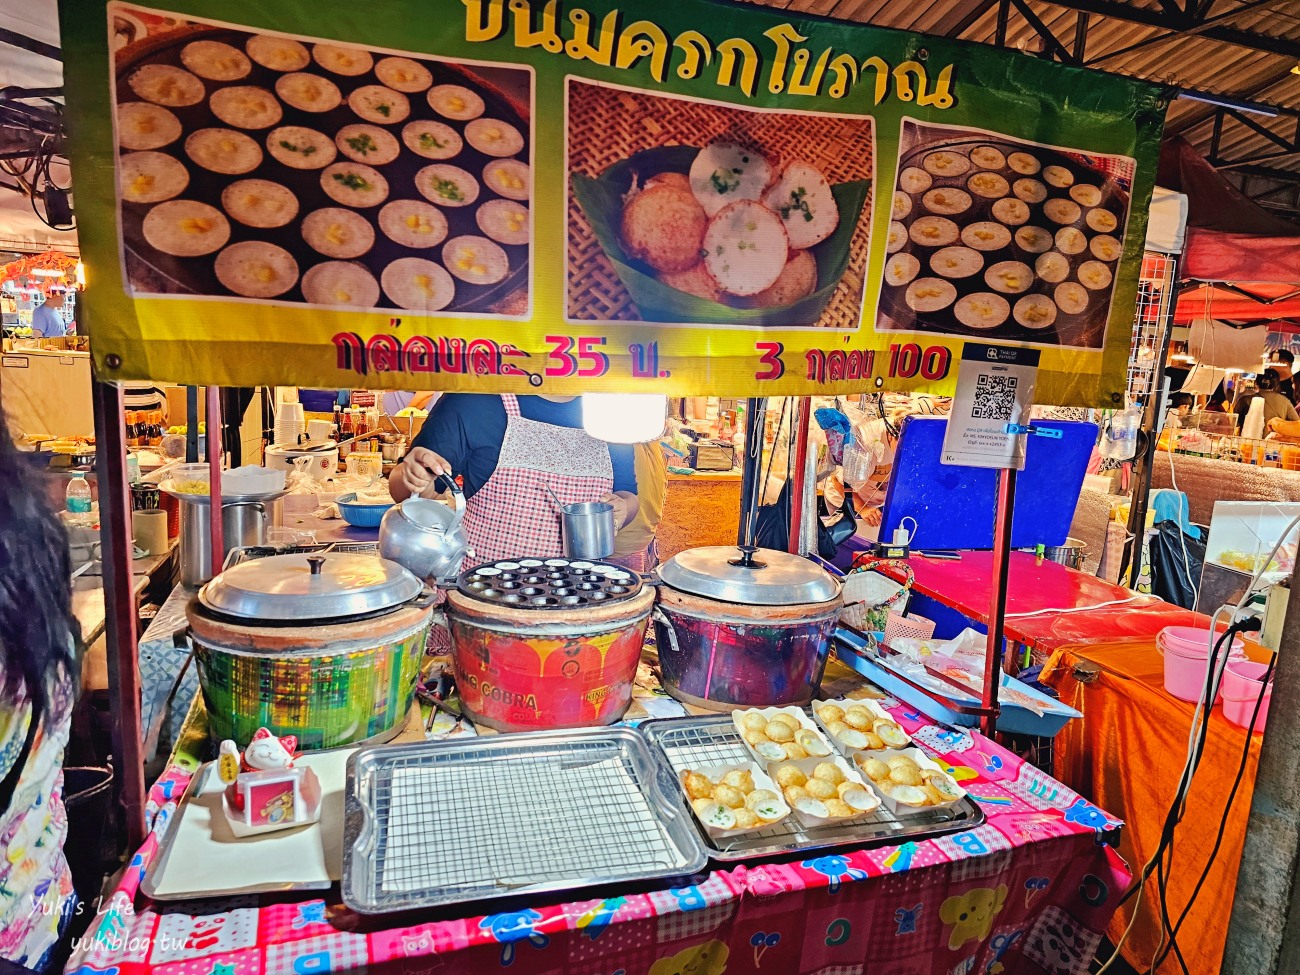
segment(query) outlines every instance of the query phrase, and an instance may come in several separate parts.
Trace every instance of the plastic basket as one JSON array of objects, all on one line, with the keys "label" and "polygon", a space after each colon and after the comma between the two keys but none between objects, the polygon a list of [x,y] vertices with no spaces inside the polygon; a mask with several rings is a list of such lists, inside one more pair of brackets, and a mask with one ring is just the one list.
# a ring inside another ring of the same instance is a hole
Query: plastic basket
[{"label": "plastic basket", "polygon": [[[889,616],[893,613],[905,612],[914,578],[913,571],[907,563],[899,560],[886,560],[870,557],[863,557],[856,561],[852,570],[845,576],[844,587],[845,604],[841,612],[841,621],[861,631],[871,632],[884,630]],[[868,584],[873,578],[877,582],[884,577],[902,587],[887,599],[876,598],[864,592],[874,587]],[[904,580],[900,583],[873,570],[886,567],[894,568],[902,574]]]},{"label": "plastic basket", "polygon": [[891,646],[896,639],[911,639],[926,640],[932,636],[936,625],[934,621],[917,615],[906,616],[890,610],[884,629],[884,641],[887,646]]}]

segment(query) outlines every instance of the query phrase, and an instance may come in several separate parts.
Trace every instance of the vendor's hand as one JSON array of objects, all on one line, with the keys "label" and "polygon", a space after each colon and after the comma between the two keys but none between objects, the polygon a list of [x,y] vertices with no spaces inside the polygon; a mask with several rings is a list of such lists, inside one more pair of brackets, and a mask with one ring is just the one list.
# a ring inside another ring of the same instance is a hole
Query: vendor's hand
[{"label": "vendor's hand", "polygon": [[1268,420],[1266,426],[1267,431],[1271,433],[1276,432],[1277,428],[1280,423],[1280,419],[1275,417]]},{"label": "vendor's hand", "polygon": [[402,462],[394,471],[390,481],[399,482],[410,496],[419,496],[429,489],[439,475],[451,476],[452,470],[448,461],[438,454],[427,448],[416,446],[408,452]]},{"label": "vendor's hand", "polygon": [[877,527],[882,523],[882,513],[880,508],[868,508],[863,514],[863,519],[868,526]]}]

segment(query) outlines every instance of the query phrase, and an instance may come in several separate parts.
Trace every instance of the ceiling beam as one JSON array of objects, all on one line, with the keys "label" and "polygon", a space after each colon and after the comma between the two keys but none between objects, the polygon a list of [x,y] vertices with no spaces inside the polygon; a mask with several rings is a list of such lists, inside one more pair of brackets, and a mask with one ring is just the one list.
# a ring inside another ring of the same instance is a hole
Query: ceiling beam
[{"label": "ceiling beam", "polygon": [[[1212,24],[1204,26],[1189,16],[1179,16],[1164,10],[1134,7],[1116,0],[1046,0],[1051,4],[1067,9],[1089,13],[1171,32],[1170,40],[1185,31],[1194,30],[1194,35],[1251,50],[1286,57],[1300,61],[1300,41],[1256,33],[1225,25]],[[1227,11],[1214,19],[1228,16],[1240,11]]]},{"label": "ceiling beam", "polygon": [[0,43],[25,50],[46,58],[61,62],[61,52],[58,47],[10,30],[0,27]]}]

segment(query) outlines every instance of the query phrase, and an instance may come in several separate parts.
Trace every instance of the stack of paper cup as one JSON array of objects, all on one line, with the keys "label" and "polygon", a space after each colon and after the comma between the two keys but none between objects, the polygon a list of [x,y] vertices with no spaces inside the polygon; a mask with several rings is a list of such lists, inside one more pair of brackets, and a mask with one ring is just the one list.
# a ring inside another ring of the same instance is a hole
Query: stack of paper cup
[{"label": "stack of paper cup", "polygon": [[135,545],[151,555],[161,555],[167,551],[168,539],[168,512],[160,509],[149,509],[132,512],[133,540]]},{"label": "stack of paper cup", "polygon": [[293,403],[281,403],[278,410],[274,430],[275,435],[274,442],[278,444],[287,444],[296,445],[299,441],[299,436],[305,432],[306,427],[302,403]]}]

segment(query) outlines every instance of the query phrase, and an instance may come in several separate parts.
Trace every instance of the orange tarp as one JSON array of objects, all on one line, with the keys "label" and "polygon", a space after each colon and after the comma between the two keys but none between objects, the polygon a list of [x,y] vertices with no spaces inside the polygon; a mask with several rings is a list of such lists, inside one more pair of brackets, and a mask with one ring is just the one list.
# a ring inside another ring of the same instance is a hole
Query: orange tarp
[{"label": "orange tarp", "polygon": [[[1063,702],[1081,711],[1085,717],[1068,723],[1055,739],[1055,777],[1125,822],[1119,850],[1136,877],[1154,852],[1184,764],[1193,706],[1173,698],[1163,689],[1163,660],[1153,643],[1064,647],[1053,654],[1041,678],[1057,689]],[[1245,731],[1225,721],[1219,708],[1213,711],[1204,754],[1189,795],[1186,815],[1176,830],[1167,899],[1173,924],[1181,914],[1207,861],[1246,742]],[[1243,780],[1231,807],[1224,839],[1204,886],[1178,935],[1179,948],[1190,972],[1205,975],[1220,971],[1262,737],[1255,734]],[[1138,920],[1124,948],[1124,959],[1139,971],[1146,971],[1156,951],[1160,930],[1158,891],[1154,872],[1143,890]],[[1117,943],[1133,916],[1135,899],[1128,900],[1113,917],[1107,935]],[[1168,975],[1182,970],[1172,952],[1156,973]],[[1097,677],[1088,680],[1083,671],[1097,671]]]}]

